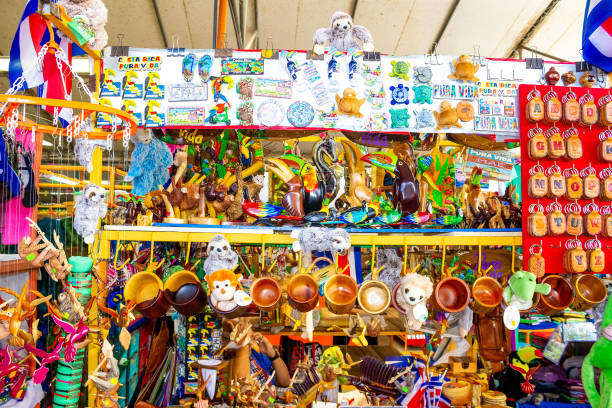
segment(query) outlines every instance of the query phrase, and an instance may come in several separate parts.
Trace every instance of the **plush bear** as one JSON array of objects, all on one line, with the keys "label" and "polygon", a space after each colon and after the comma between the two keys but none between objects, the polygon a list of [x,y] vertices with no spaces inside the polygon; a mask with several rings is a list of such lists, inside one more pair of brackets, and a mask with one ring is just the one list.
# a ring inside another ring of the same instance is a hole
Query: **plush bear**
[{"label": "plush bear", "polygon": [[86,25],[88,30],[94,35],[87,43],[90,48],[94,50],[101,50],[107,45],[108,39],[108,35],[105,28],[108,18],[108,11],[102,0],[58,0],[57,3],[64,7],[68,16],[74,20],[76,17]]},{"label": "plush bear", "polygon": [[77,233],[83,237],[85,243],[90,244],[94,243],[94,238],[97,228],[99,219],[106,216],[108,205],[106,201],[106,193],[105,189],[93,183],[85,186],[81,194],[76,200],[74,210],[74,220],[73,225]]},{"label": "plush bear", "polygon": [[326,45],[333,47],[340,51],[346,52],[352,49],[362,49],[369,52],[374,51],[373,39],[368,29],[362,26],[353,25],[352,17],[346,13],[338,11],[333,14],[329,28],[321,28],[316,31],[313,37],[313,51],[317,54],[324,54]]},{"label": "plush bear", "polygon": [[428,312],[426,308],[426,304],[433,291],[433,284],[429,277],[415,273],[408,273],[401,280],[396,299],[400,307],[404,309],[406,317],[406,327],[411,330],[420,330],[423,323],[427,320]]},{"label": "plush bear", "polygon": [[204,263],[204,270],[207,276],[221,269],[227,269],[231,271],[238,265],[238,254],[232,249],[230,244],[224,236],[220,235],[215,235],[210,241],[207,246],[207,257]]},{"label": "plush bear", "polygon": [[127,175],[124,180],[128,182],[133,181],[132,195],[143,196],[157,189],[159,185],[164,185],[169,178],[169,173],[168,169],[173,161],[173,157],[167,144],[152,136],[149,130],[139,131],[133,135],[131,139],[135,146],[131,159],[130,167]]}]

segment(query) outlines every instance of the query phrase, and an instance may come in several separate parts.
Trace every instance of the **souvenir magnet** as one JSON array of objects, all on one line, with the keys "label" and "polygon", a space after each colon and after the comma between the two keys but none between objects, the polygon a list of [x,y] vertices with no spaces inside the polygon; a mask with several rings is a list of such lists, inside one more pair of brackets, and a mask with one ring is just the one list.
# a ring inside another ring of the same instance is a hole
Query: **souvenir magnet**
[{"label": "souvenir magnet", "polygon": [[432,90],[431,86],[425,85],[420,85],[413,88],[415,97],[414,95],[413,103],[420,104],[432,104]]},{"label": "souvenir magnet", "polygon": [[287,118],[290,123],[295,127],[306,127],[311,124],[314,118],[315,113],[313,108],[308,102],[302,101],[296,101],[291,104],[287,110]]},{"label": "souvenir magnet", "polygon": [[409,88],[400,83],[396,86],[390,86],[391,94],[391,105],[402,104],[409,104]]},{"label": "souvenir magnet", "polygon": [[388,73],[390,77],[395,77],[408,81],[409,79],[408,72],[409,74],[409,68],[410,64],[404,61],[391,61],[392,68],[392,72]]},{"label": "souvenir magnet", "polygon": [[278,126],[282,121],[284,117],[284,108],[278,101],[274,100],[268,100],[261,102],[257,110],[257,117],[260,124],[267,127]]},{"label": "souvenir magnet", "polygon": [[409,127],[409,120],[410,116],[407,108],[401,109],[389,109],[390,114],[391,118],[391,128],[402,128]]},{"label": "souvenir magnet", "polygon": [[434,119],[433,111],[428,109],[423,109],[418,111],[416,110],[413,111],[416,121],[416,128],[428,128],[436,126]]},{"label": "souvenir magnet", "polygon": [[418,66],[414,68],[414,83],[421,85],[431,85],[432,81],[432,69],[428,66]]}]

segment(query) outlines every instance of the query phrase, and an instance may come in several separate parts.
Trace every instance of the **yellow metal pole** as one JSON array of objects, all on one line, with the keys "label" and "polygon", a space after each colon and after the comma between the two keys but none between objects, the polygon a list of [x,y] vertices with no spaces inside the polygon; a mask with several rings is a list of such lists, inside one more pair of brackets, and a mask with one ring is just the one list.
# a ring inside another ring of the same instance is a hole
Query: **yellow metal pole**
[{"label": "yellow metal pole", "polygon": [[[99,361],[99,342],[106,338],[107,332],[94,333],[90,331],[89,336],[91,342],[88,346],[88,373],[94,370],[98,365]],[[92,158],[92,163],[93,169],[90,175],[90,182],[100,185],[102,178],[102,149],[95,149]],[[97,302],[93,302],[92,306],[89,313],[90,318],[88,324],[91,326],[99,326]],[[95,394],[95,387],[91,382],[88,388],[88,406],[94,406]],[[101,257],[106,258],[110,257],[109,241],[101,241],[100,248],[104,247],[106,255],[102,254]],[[98,294],[98,285],[96,280],[92,285],[91,290],[91,296],[95,298]],[[98,256],[93,249],[98,247],[98,237],[93,244],[90,245],[89,250],[93,257]],[[98,260],[94,258],[94,266]]]}]

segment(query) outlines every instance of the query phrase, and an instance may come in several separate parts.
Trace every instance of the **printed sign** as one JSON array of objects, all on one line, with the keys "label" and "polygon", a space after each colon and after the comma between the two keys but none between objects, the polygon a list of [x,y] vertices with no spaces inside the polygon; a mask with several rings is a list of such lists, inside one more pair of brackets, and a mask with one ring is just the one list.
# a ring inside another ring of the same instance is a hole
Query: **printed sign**
[{"label": "printed sign", "polygon": [[126,56],[122,57],[118,57],[118,69],[124,71],[130,70],[134,71],[141,70],[150,70],[157,71],[161,69],[162,60],[162,56]]},{"label": "printed sign", "polygon": [[474,126],[475,130],[485,131],[490,132],[517,132],[519,128],[518,119],[517,117],[499,116],[476,116],[474,119]]},{"label": "printed sign", "polygon": [[169,85],[169,92],[168,97],[170,102],[198,101],[204,101],[208,100],[208,87],[207,83],[201,83],[199,84],[177,84]]},{"label": "printed sign", "polygon": [[205,109],[202,107],[168,107],[168,125],[203,125],[205,117]]},{"label": "printed sign", "polygon": [[221,60],[221,71],[222,75],[262,75],[264,72],[264,59],[238,58],[225,58]]},{"label": "printed sign", "polygon": [[462,99],[471,100],[479,97],[479,90],[477,86],[473,85],[463,84],[434,84],[432,88],[432,94],[433,98],[440,99]]},{"label": "printed sign", "polygon": [[513,83],[503,82],[485,81],[487,82],[479,82],[478,84],[480,97],[492,97],[515,98],[518,96],[518,83]]},{"label": "printed sign", "polygon": [[256,96],[262,96],[282,98],[291,98],[292,90],[292,81],[288,80],[275,79],[265,78],[257,78],[255,83],[254,94]]}]

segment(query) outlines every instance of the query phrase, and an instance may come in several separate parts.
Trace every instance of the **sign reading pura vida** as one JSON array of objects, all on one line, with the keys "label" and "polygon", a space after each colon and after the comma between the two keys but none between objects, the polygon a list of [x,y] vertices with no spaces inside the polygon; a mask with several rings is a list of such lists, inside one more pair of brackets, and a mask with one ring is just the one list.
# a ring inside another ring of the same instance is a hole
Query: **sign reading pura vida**
[{"label": "sign reading pura vida", "polygon": [[442,98],[447,99],[465,99],[469,100],[477,98],[479,95],[479,91],[478,87],[474,85],[462,84],[434,84],[432,88],[432,97],[438,99]]},{"label": "sign reading pura vida", "polygon": [[162,61],[161,56],[132,56],[130,57],[118,57],[118,66],[119,70],[160,70]]}]

